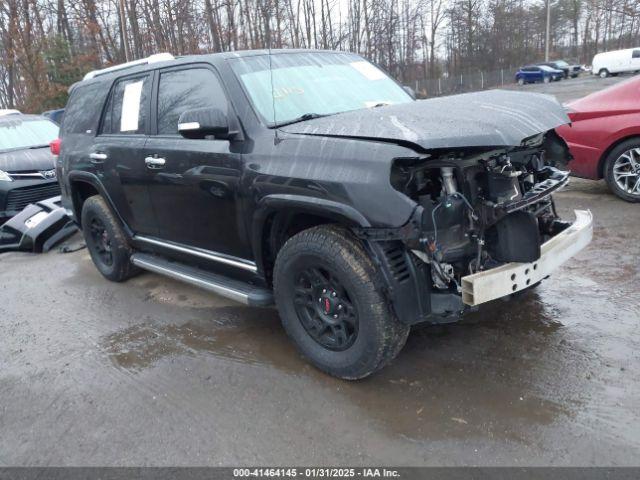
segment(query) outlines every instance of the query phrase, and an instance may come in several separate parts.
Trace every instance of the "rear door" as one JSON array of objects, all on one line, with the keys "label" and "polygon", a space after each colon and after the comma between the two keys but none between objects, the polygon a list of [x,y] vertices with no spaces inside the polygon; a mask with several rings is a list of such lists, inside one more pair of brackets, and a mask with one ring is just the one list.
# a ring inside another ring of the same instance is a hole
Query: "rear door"
[{"label": "rear door", "polygon": [[160,238],[189,246],[241,257],[247,255],[247,248],[240,240],[239,230],[242,224],[237,201],[241,171],[241,156],[238,145],[233,145],[227,140],[210,138],[204,139],[185,139],[178,132],[178,119],[183,112],[191,109],[213,107],[228,113],[232,110],[221,82],[216,72],[205,63],[159,70],[153,103],[155,107],[153,131],[145,146],[145,158],[150,159],[147,173],[152,177],[150,184],[150,197],[156,213]]},{"label": "rear door", "polygon": [[153,235],[157,234],[157,223],[149,197],[149,182],[153,179],[144,162],[144,146],[149,132],[151,97],[151,88],[153,81],[153,72],[118,79],[112,87],[103,116],[99,132],[90,155],[90,160],[96,170],[100,170],[104,179],[104,184],[118,212],[135,233]]}]

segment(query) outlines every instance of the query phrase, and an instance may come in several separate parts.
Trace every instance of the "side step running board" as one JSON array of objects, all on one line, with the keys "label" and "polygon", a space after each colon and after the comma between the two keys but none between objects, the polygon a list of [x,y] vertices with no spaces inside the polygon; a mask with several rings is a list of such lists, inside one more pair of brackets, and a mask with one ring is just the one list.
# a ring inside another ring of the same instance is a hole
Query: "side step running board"
[{"label": "side step running board", "polygon": [[131,258],[131,262],[140,268],[194,285],[247,305],[256,306],[268,306],[274,303],[272,292],[268,289],[254,286],[244,282],[201,270],[197,268],[175,262],[169,261],[154,255],[139,253],[134,253]]}]

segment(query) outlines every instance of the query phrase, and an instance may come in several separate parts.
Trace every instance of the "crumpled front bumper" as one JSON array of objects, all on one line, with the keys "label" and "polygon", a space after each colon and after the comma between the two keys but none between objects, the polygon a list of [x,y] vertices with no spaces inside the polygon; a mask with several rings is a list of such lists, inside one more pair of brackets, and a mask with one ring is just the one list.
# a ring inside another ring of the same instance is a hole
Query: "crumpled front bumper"
[{"label": "crumpled front bumper", "polygon": [[576,220],[571,226],[546,242],[541,247],[541,256],[537,261],[529,263],[509,263],[496,268],[469,275],[462,278],[462,295],[463,303],[470,306],[478,305],[520,291],[540,281],[575,255],[589,244],[593,235],[593,220],[591,212],[587,210],[575,210]]}]

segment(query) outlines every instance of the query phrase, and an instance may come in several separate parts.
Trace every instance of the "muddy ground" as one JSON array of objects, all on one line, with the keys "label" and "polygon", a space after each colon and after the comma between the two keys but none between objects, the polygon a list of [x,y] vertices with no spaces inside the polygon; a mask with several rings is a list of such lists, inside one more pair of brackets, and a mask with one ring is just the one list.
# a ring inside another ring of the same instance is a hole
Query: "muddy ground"
[{"label": "muddy ground", "polygon": [[640,283],[640,207],[616,199],[601,182],[574,180],[568,189],[557,195],[561,213],[569,217],[573,208],[591,208],[596,222],[594,243],[534,291],[510,301],[496,301],[454,326],[416,328],[394,364],[367,380],[351,383],[327,377],[304,362],[287,340],[274,310],[249,308],[153,274],[144,274],[122,285],[105,281],[93,266],[86,250],[64,255],[56,252],[38,256],[22,253],[0,254],[0,465],[217,465],[290,464],[491,465],[638,465],[640,450],[640,299],[637,288]]}]

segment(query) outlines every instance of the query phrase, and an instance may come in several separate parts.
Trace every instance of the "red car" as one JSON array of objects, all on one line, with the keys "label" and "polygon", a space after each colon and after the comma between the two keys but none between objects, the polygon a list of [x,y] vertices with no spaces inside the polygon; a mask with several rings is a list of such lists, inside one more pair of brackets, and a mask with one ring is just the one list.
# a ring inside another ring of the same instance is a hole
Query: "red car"
[{"label": "red car", "polygon": [[635,77],[567,104],[569,116],[572,122],[557,129],[558,134],[563,137],[568,144],[574,158],[569,165],[575,176],[594,179],[604,178],[612,192],[622,199],[632,202],[640,202],[640,77]]}]

